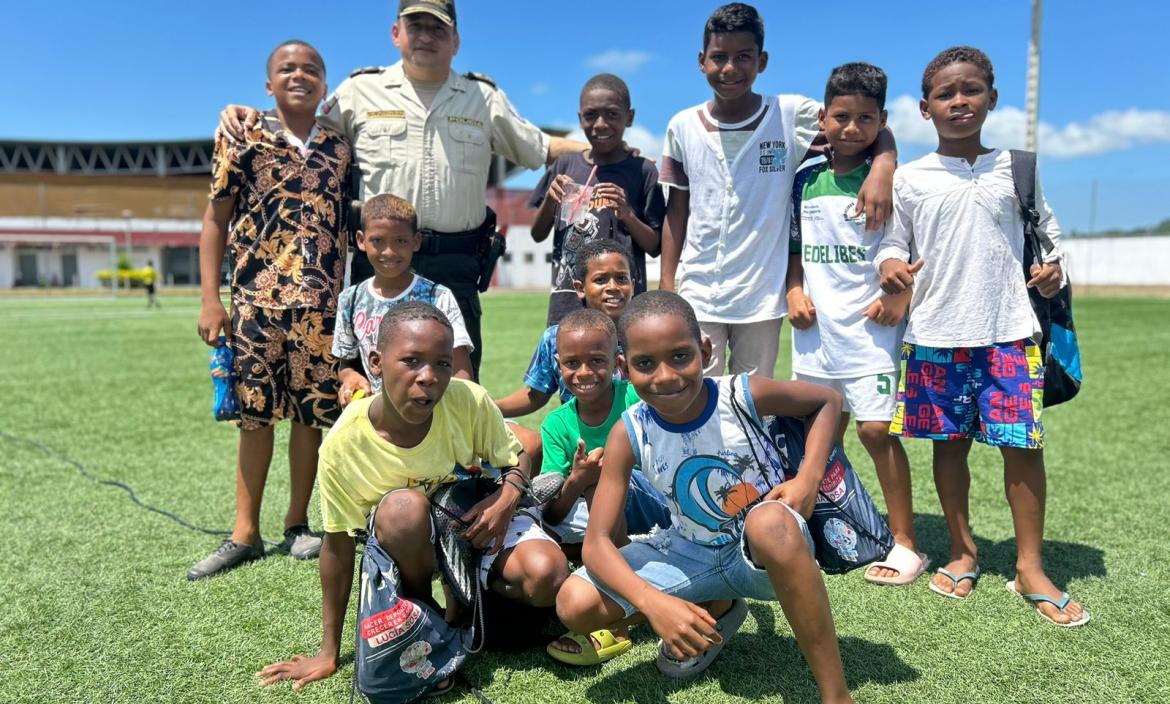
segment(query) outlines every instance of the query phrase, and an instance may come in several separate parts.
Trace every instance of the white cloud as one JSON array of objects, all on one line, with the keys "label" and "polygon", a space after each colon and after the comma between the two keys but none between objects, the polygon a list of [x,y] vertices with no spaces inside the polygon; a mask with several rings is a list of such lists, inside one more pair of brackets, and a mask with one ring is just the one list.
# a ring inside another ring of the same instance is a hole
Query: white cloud
[{"label": "white cloud", "polygon": [[[660,163],[664,139],[664,134],[655,134],[643,126],[635,125],[625,130],[624,141],[631,147],[639,150],[642,156]],[[581,129],[577,126],[567,135],[568,139],[584,142],[588,141]]]},{"label": "white cloud", "polygon": [[[1128,109],[1106,111],[1081,122],[1071,122],[1059,127],[1041,120],[1038,131],[1039,150],[1043,155],[1058,158],[1071,158],[1124,150],[1145,144],[1170,143],[1170,112],[1149,110]],[[919,100],[908,95],[902,95],[888,103],[889,123],[898,141],[907,144],[933,146],[937,144],[937,136],[931,122],[922,118],[919,109]],[[1014,106],[1000,106],[989,115],[983,131],[984,144],[1005,148],[1021,148],[1025,145],[1026,125],[1026,112]]]},{"label": "white cloud", "polygon": [[549,83],[541,81],[532,84],[529,89],[531,94],[535,96],[543,96],[548,94],[551,90],[551,86]]},{"label": "white cloud", "polygon": [[585,65],[596,70],[620,74],[624,73],[629,74],[637,71],[653,57],[646,51],[611,49],[586,59]]}]

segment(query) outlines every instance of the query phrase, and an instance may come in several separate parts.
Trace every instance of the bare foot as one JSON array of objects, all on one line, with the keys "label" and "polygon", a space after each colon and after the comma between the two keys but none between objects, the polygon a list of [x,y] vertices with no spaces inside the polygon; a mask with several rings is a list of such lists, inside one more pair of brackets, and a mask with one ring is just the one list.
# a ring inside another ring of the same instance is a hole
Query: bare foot
[{"label": "bare foot", "polygon": [[[944,592],[960,598],[966,598],[975,587],[975,580],[969,578],[961,580],[957,583],[945,575],[936,572],[932,577],[932,584]],[[945,565],[945,569],[952,574],[958,576],[975,571],[977,564],[977,556],[968,554],[952,555],[952,560]]]},{"label": "bare foot", "polygon": [[[1015,586],[1018,593],[1023,594],[1042,594],[1058,601],[1064,592],[1056,587],[1042,571],[1018,572],[1015,581]],[[1084,607],[1078,602],[1071,599],[1062,610],[1057,608],[1055,604],[1041,601],[1035,603],[1036,608],[1055,622],[1063,624],[1080,620],[1084,613]]]}]

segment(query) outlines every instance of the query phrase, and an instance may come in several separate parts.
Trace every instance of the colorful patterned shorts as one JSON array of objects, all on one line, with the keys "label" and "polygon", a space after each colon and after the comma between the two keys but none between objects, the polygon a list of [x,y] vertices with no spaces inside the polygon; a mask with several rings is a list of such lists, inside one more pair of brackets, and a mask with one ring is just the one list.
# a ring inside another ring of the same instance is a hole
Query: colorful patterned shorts
[{"label": "colorful patterned shorts", "polygon": [[1045,442],[1043,425],[1040,419],[1042,408],[1044,367],[1038,346],[1028,339],[973,348],[937,348],[907,343],[903,345],[902,368],[895,413],[890,429],[891,435],[938,440],[974,439],[991,446],[1031,449],[1043,449]]},{"label": "colorful patterned shorts", "polygon": [[241,410],[239,425],[244,431],[264,428],[286,417],[315,429],[330,427],[341,413],[338,401],[338,363],[331,353],[335,313],[312,309],[267,309],[245,304],[234,304],[231,313],[232,336],[231,345],[235,355],[235,367],[238,379],[236,388]]}]

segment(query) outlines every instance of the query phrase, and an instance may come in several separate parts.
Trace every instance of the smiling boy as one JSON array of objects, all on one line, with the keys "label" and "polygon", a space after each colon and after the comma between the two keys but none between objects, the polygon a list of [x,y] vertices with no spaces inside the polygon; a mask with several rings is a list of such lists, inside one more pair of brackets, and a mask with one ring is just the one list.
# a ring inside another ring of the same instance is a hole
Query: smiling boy
[{"label": "smiling boy", "polygon": [[[291,487],[283,547],[297,558],[315,557],[322,541],[308,531],[307,510],[315,475],[322,430],[337,419],[337,363],[331,352],[331,333],[346,260],[345,218],[351,157],[350,145],[341,135],[315,123],[315,112],[325,93],[325,65],[318,52],[306,42],[291,39],[276,47],[267,61],[267,89],[277,104],[247,134],[241,145],[220,137],[216,142],[211,193],[200,240],[201,306],[198,321],[200,339],[216,347],[221,330],[235,355],[236,389],[241,409],[236,489],[236,518],[232,533],[213,553],[190,568],[188,579],[203,578],[264,555],[259,523],[261,500],[273,451],[274,425],[285,416],[293,420],[289,441]],[[226,247],[232,272],[230,318],[219,298],[220,272]]]},{"label": "smiling boy", "polygon": [[[661,639],[656,666],[667,677],[686,678],[702,674],[742,624],[748,612],[746,598],[778,600],[816,680],[824,702],[850,702],[826,590],[813,554],[812,539],[804,520],[813,512],[841,406],[840,396],[830,389],[801,382],[782,382],[746,374],[712,378],[703,375],[712,352],[689,305],[674,293],[656,290],[634,300],[618,324],[630,380],[642,401],[627,410],[609,435],[584,544],[584,566],[565,582],[557,598],[558,616],[577,633],[647,621]],[[621,547],[621,518],[635,467],[666,496],[673,524]],[[805,455],[795,477],[785,482],[782,458],[750,428],[744,413],[756,423],[765,415],[810,416]]]},{"label": "smiling boy", "polygon": [[341,363],[339,399],[342,406],[347,405],[356,391],[377,392],[382,381],[370,370],[369,357],[375,352],[379,322],[392,305],[417,299],[439,307],[451,323],[454,331],[454,371],[457,378],[472,379],[470,354],[474,347],[465,327],[458,303],[449,289],[413,272],[411,263],[421,244],[415,209],[405,200],[389,194],[382,194],[366,200],[361,209],[362,225],[356,236],[358,248],[367,258],[374,273],[370,278],[347,288],[341,293],[332,351]]},{"label": "smiling boy", "polygon": [[[791,206],[789,197],[795,171],[818,136],[818,102],[796,95],[763,96],[752,91],[754,81],[768,66],[763,21],[756,9],[741,2],[719,7],[706,22],[698,64],[713,92],[713,99],[676,114],[667,128],[660,181],[670,188],[662,240],[661,289],[675,290],[694,306],[702,330],[714,345],[707,374],[722,374],[728,362],[732,373],[746,372],[771,376],[776,362],[782,318],[787,312],[783,286],[787,267],[786,233]],[[874,165],[860,192],[856,207],[866,214],[868,228],[875,229],[888,217],[895,157],[892,135],[884,129],[875,150]]]},{"label": "smiling boy", "polygon": [[[549,301],[547,325],[556,325],[567,312],[580,309],[584,303],[575,292],[573,270],[580,248],[594,238],[613,239],[629,251],[635,296],[646,290],[646,255],[658,256],[665,205],[656,168],[651,160],[635,155],[624,142],[624,133],[633,123],[635,114],[626,82],[613,74],[599,74],[588,80],[581,90],[578,115],[580,126],[590,144],[590,150],[562,155],[549,167],[533,192],[529,205],[538,209],[531,230],[532,238],[540,243],[554,230],[552,261],[552,290]],[[557,224],[557,212],[569,184],[584,185],[595,172],[595,190],[577,222],[563,225]]]}]

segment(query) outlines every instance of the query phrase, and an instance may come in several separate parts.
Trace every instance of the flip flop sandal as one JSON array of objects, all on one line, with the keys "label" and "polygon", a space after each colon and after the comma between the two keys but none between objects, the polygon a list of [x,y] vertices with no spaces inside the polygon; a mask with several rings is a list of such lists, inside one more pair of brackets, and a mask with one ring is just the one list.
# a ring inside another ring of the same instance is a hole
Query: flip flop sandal
[{"label": "flip flop sandal", "polygon": [[[600,629],[588,635],[569,633],[564,634],[561,638],[567,638],[577,643],[581,650],[575,654],[554,648],[552,642],[546,647],[546,651],[550,657],[565,664],[582,667],[596,665],[609,661],[629,651],[633,646],[632,642],[628,639],[620,641],[607,629]],[[594,639],[598,645],[594,646]]]},{"label": "flip flop sandal", "polygon": [[659,640],[659,651],[656,661],[656,666],[661,673],[669,677],[682,679],[696,677],[708,668],[726,644],[735,634],[742,625],[749,611],[745,599],[736,599],[729,610],[716,621],[716,629],[722,637],[719,643],[714,643],[699,656],[681,661],[670,655],[667,647],[663,641]]},{"label": "flip flop sandal", "polygon": [[1038,608],[1039,603],[1050,603],[1062,613],[1072,597],[1066,592],[1062,592],[1061,598],[1055,599],[1039,593],[1027,594],[1019,592],[1016,588],[1015,579],[1007,583],[1006,588],[1030,604],[1042,618],[1059,627],[1070,628],[1080,627],[1090,621],[1091,615],[1087,609],[1083,609],[1082,616],[1079,620],[1062,623],[1055,620]]},{"label": "flip flop sandal", "polygon": [[[923,553],[917,553],[901,545],[896,544],[884,559],[873,563],[867,567],[864,577],[866,581],[876,585],[893,586],[902,586],[913,582],[929,567],[930,561],[928,556]],[[870,576],[869,570],[876,567],[895,570],[899,573],[892,577]]]},{"label": "flip flop sandal", "polygon": [[944,576],[952,581],[954,585],[953,589],[957,589],[958,584],[964,580],[972,580],[972,590],[965,596],[959,596],[951,592],[944,591],[932,582],[929,585],[930,590],[945,597],[957,600],[964,600],[968,598],[973,594],[981,573],[981,569],[977,566],[974,571],[964,573],[957,575],[942,567],[936,569],[936,573]]}]

